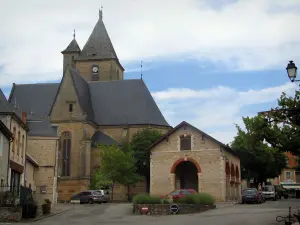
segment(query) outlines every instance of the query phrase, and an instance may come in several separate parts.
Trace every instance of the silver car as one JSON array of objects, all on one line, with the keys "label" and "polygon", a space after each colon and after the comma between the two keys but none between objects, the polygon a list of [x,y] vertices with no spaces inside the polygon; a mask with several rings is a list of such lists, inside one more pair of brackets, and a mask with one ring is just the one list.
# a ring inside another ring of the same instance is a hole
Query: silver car
[{"label": "silver car", "polygon": [[99,190],[94,190],[98,192],[99,192],[102,199],[103,204],[104,203],[107,203],[110,199],[110,195],[108,190],[101,189]]},{"label": "silver car", "polygon": [[96,203],[101,203],[103,202],[103,198],[102,197],[98,191],[87,190],[79,193],[71,197],[71,203],[75,203],[78,202],[82,204],[87,203],[91,204]]}]

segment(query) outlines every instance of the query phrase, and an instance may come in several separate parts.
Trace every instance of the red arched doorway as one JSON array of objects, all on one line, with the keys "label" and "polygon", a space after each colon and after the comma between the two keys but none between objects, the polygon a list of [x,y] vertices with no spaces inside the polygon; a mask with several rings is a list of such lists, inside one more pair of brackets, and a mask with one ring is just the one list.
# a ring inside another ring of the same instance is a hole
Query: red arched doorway
[{"label": "red arched doorway", "polygon": [[184,159],[180,159],[176,161],[173,165],[171,169],[171,173],[173,173],[175,178],[175,189],[193,189],[198,192],[199,190],[198,185],[199,187],[198,180],[198,174],[201,173],[201,169],[199,164],[194,160],[190,158],[186,158]]}]

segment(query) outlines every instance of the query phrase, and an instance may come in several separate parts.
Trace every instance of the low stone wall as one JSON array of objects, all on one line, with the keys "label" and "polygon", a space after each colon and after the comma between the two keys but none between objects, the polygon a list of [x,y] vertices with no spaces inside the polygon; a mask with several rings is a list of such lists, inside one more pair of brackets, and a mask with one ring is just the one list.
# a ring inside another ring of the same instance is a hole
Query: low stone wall
[{"label": "low stone wall", "polygon": [[[155,215],[169,215],[173,214],[170,209],[170,204],[133,204],[133,214],[140,215],[140,214]],[[216,207],[215,205],[211,205],[193,204],[177,204],[179,207],[179,211],[175,214],[186,214],[197,213],[205,211],[212,209],[215,209]],[[148,208],[148,212],[144,213],[141,208]]]},{"label": "low stone wall", "polygon": [[17,222],[21,220],[22,218],[22,208],[20,206],[10,207],[1,207],[0,205],[0,222]]}]

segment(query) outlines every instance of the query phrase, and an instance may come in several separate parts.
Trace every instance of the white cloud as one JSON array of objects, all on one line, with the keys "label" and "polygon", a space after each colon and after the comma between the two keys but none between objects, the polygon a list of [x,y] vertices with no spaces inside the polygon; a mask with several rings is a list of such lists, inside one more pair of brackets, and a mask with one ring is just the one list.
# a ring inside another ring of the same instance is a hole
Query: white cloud
[{"label": "white cloud", "polygon": [[[95,0],[82,1],[76,0],[53,0],[48,2],[36,0],[19,1],[15,0],[7,1],[1,0],[1,9],[0,64],[3,68],[0,79],[0,86],[7,86],[14,82],[29,82],[55,80],[61,78],[62,58],[60,53],[71,41],[73,28],[76,28],[76,37],[82,48],[98,19],[97,10],[101,3],[104,5],[104,20],[121,62],[136,61],[160,57],[175,58],[190,57],[224,63],[231,69],[261,69],[271,67],[282,67],[286,65],[288,60],[293,59],[298,63],[300,59],[300,15],[296,9],[300,7],[300,0],[241,0],[226,4],[224,0],[222,4],[207,0],[167,0],[163,1],[153,0],[116,0],[112,1],[104,0],[100,3]],[[217,3],[224,7],[215,7]]]},{"label": "white cloud", "polygon": [[253,107],[254,104],[273,103],[276,107],[276,101],[280,96],[282,92],[286,92],[289,95],[293,94],[296,87],[294,83],[289,83],[284,84],[284,85],[257,90],[240,91],[229,87],[220,87],[202,90],[182,89],[177,89],[171,88],[164,91],[154,92],[152,94],[166,118],[172,126],[175,126],[182,121],[186,120],[205,132],[207,131],[216,138],[225,143],[231,142],[236,132],[235,124],[242,125],[242,117],[256,115],[258,111],[263,111],[268,110],[268,108],[264,108],[245,110],[244,109],[249,106]]}]

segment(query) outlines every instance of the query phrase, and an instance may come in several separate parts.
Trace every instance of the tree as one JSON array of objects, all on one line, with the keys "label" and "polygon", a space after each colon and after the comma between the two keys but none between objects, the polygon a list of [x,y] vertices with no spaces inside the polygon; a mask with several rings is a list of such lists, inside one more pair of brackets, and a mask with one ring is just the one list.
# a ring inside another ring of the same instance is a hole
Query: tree
[{"label": "tree", "polygon": [[275,108],[262,114],[265,120],[264,129],[263,127],[264,135],[264,139],[273,147],[278,149],[282,151],[289,151],[296,155],[300,155],[300,91],[296,91],[294,97],[290,97],[283,93],[278,101],[278,106]]},{"label": "tree", "polygon": [[241,163],[242,178],[247,180],[254,179],[254,183],[256,184],[264,182],[269,178],[274,178],[278,176],[286,165],[286,158],[283,152],[282,152],[276,148],[270,147],[264,140],[264,133],[263,129],[259,129],[264,125],[265,121],[263,117],[258,116],[251,118],[247,117],[243,119],[245,130],[240,127],[236,125],[238,131],[237,135],[231,145],[231,147],[236,153],[240,157]]},{"label": "tree", "polygon": [[[136,172],[135,161],[130,151],[125,152],[121,150],[118,146],[113,145],[111,146],[101,146],[101,164],[97,179],[96,183],[102,184],[101,182],[107,183],[111,184],[112,197],[114,192],[114,185],[117,183],[122,184],[128,187],[128,193],[129,191],[129,187],[139,181],[139,177]],[[101,181],[102,178],[105,181]]]},{"label": "tree", "polygon": [[97,170],[93,176],[92,180],[91,189],[106,189],[110,188],[113,183],[106,175],[106,174],[99,170]]},{"label": "tree", "polygon": [[146,185],[147,192],[149,192],[150,176],[150,152],[149,147],[155,142],[162,136],[161,132],[157,130],[149,128],[147,128],[140,131],[133,135],[132,139],[130,144],[133,155],[136,161],[136,165],[138,174],[142,176],[146,179]]}]

